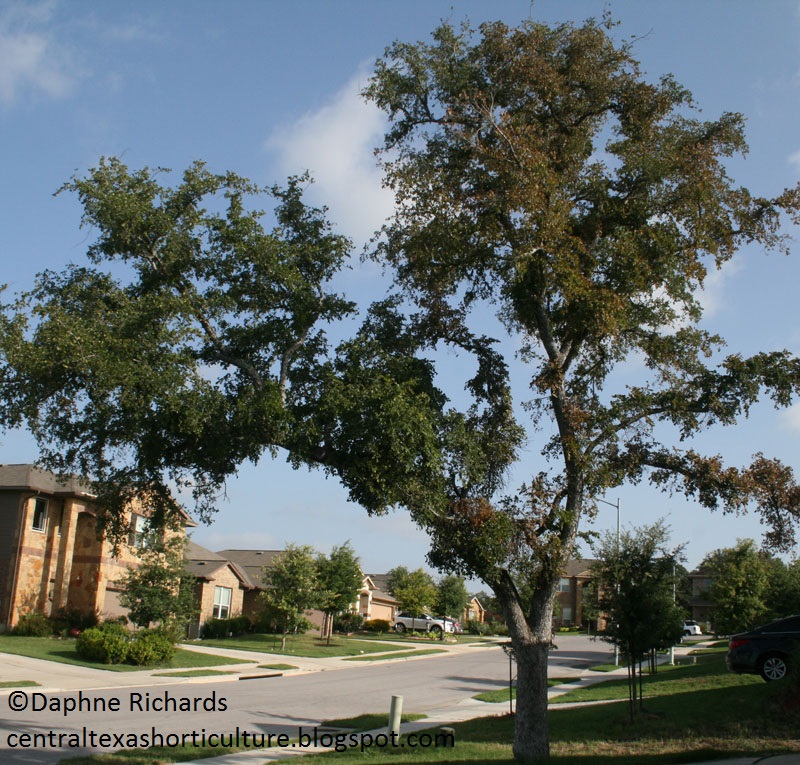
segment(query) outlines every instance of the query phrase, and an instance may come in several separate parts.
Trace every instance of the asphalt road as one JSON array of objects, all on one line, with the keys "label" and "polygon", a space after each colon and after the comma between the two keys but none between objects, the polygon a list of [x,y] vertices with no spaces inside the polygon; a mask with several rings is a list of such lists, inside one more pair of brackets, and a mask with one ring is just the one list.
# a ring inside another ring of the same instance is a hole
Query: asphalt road
[{"label": "asphalt road", "polygon": [[[163,735],[173,734],[234,733],[237,729],[253,733],[297,736],[299,726],[308,729],[327,720],[389,710],[392,695],[404,696],[403,711],[426,713],[449,706],[483,691],[507,686],[510,662],[500,647],[470,649],[456,654],[398,662],[353,664],[344,669],[257,679],[220,682],[189,682],[166,686],[150,686],[84,691],[82,700],[78,691],[36,695],[37,688],[23,689],[0,702],[0,762],[4,765],[48,764],[86,750],[9,747],[9,734],[50,733],[83,736],[85,730],[107,735],[111,744],[114,736],[151,735],[154,728]],[[586,662],[608,660],[608,646],[579,637],[569,636],[559,639],[559,648],[551,653],[551,675],[560,675]],[[26,704],[26,708],[14,712],[10,706]],[[23,743],[26,739],[11,739],[15,743]],[[70,711],[69,706],[83,705]]]}]

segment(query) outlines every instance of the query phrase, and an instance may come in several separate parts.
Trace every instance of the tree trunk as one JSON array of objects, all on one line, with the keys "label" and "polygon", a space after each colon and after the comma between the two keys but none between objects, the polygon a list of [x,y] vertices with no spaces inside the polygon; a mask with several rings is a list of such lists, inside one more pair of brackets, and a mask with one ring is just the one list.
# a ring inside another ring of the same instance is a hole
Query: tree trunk
[{"label": "tree trunk", "polygon": [[516,763],[528,763],[540,758],[549,758],[549,736],[547,716],[548,699],[547,676],[547,663],[552,634],[552,617],[555,583],[543,584],[542,588],[534,595],[532,613],[526,618],[514,588],[509,580],[495,585],[495,594],[504,610],[517,666],[517,702],[513,751]]},{"label": "tree trunk", "polygon": [[548,693],[547,684],[547,664],[549,645],[549,636],[547,643],[528,641],[514,641],[514,648],[517,665],[517,701],[513,750],[515,759],[519,763],[531,762],[534,758],[549,757],[549,735],[547,721]]}]

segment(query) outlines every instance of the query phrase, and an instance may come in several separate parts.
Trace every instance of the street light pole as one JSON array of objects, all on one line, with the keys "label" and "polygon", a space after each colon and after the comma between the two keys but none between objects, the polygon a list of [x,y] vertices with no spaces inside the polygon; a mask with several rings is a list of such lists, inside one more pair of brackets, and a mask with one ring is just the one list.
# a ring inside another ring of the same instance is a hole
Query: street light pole
[{"label": "street light pole", "polygon": [[[617,566],[617,571],[615,575],[617,592],[619,591],[618,570],[618,559],[620,547],[620,502],[619,498],[613,503],[602,499],[596,498],[596,501],[616,508],[616,544]],[[619,667],[619,651],[617,641],[614,644],[614,665]]]}]

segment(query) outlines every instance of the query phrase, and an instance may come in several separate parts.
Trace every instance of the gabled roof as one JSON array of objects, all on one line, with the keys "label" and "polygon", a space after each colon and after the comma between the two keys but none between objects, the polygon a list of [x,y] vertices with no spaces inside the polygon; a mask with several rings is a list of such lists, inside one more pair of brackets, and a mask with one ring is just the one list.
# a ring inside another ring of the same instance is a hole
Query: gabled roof
[{"label": "gabled roof", "polygon": [[255,585],[246,572],[234,563],[188,539],[184,552],[184,567],[187,572],[199,579],[213,581],[222,569],[229,568],[247,589],[254,589]]},{"label": "gabled roof", "polygon": [[574,559],[567,562],[562,575],[567,578],[578,577],[592,578],[593,574],[591,570],[593,565],[597,563],[597,559]]},{"label": "gabled roof", "polygon": [[388,574],[366,574],[365,577],[373,584],[372,598],[394,604],[398,602],[389,592],[388,587]]},{"label": "gabled roof", "polygon": [[95,496],[88,482],[78,478],[72,477],[61,480],[53,473],[32,464],[0,464],[0,490],[31,491],[55,495],[77,496],[91,498]]},{"label": "gabled roof", "polygon": [[262,570],[265,566],[269,565],[275,557],[283,552],[282,550],[225,549],[217,552],[217,555],[231,562],[246,574],[254,587],[263,587]]},{"label": "gabled roof", "polygon": [[[29,491],[57,496],[79,497],[92,500],[98,498],[88,480],[72,476],[62,479],[52,472],[31,464],[0,464],[0,491]],[[178,505],[178,511],[186,526],[193,527],[198,525],[183,508]]]}]

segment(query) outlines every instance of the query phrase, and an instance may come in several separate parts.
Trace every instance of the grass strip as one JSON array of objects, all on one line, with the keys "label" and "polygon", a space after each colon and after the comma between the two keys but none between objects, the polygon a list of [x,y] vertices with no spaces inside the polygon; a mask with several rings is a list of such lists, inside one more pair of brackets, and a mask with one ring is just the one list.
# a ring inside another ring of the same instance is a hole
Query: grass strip
[{"label": "grass strip", "polygon": [[345,658],[344,661],[372,661],[397,659],[436,654],[447,653],[447,650],[433,648],[431,649],[426,649],[407,651],[403,651],[396,653],[373,655],[375,654]]},{"label": "grass strip", "polygon": [[[510,693],[508,687],[501,689],[479,693],[471,698],[488,703],[500,703],[509,701],[509,695],[512,699],[516,699],[516,686],[512,686]],[[578,681],[581,678],[548,678],[547,684],[549,688],[572,682]]]},{"label": "grass strip", "polygon": [[237,637],[217,640],[205,640],[198,644],[207,647],[252,651],[264,653],[312,658],[343,657],[367,653],[401,651],[404,647],[343,637],[334,637],[329,645],[312,635],[294,635],[289,638],[285,649],[281,649],[280,635],[262,634],[249,634]]},{"label": "grass strip", "polygon": [[237,674],[236,672],[216,670],[212,669],[194,669],[192,670],[188,670],[169,672],[154,673],[154,676],[161,677],[197,677],[206,676],[229,675]]},{"label": "grass strip", "polygon": [[40,684],[37,682],[29,680],[20,680],[18,681],[6,681],[0,682],[0,688],[30,687],[40,687]]},{"label": "grass strip", "polygon": [[262,664],[258,665],[258,668],[262,669],[279,670],[283,671],[288,670],[294,670],[299,668],[294,665],[282,663],[276,663],[274,664]]},{"label": "grass strip", "polygon": [[230,664],[247,663],[242,660],[202,653],[181,649],[177,650],[171,662],[151,667],[145,667],[122,664],[113,665],[87,661],[77,655],[75,639],[40,638],[0,635],[0,652],[67,664],[115,672],[128,672],[152,669],[177,669],[207,667]]}]

